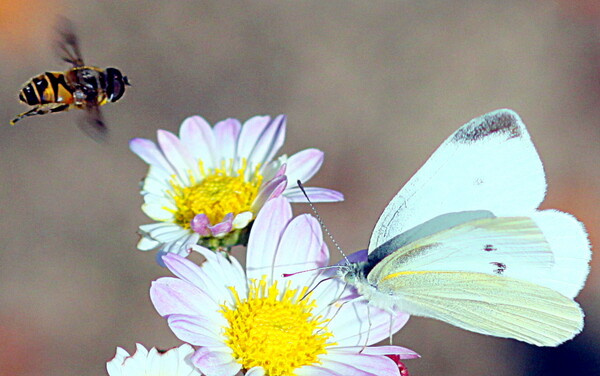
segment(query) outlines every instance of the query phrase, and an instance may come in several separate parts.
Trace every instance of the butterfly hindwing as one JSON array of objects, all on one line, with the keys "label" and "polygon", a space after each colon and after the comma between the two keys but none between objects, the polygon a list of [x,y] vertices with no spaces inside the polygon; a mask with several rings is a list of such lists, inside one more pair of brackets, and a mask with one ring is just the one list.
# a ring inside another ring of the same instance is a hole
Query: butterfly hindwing
[{"label": "butterfly hindwing", "polygon": [[[469,221],[414,241],[391,253],[376,264],[368,275],[369,282],[376,283],[391,274],[398,272],[435,271],[452,271],[486,273],[492,275],[502,275],[526,280],[532,271],[549,272],[554,264],[554,257],[544,235],[533,219],[526,217],[494,217]],[[372,254],[378,254],[378,249]]]},{"label": "butterfly hindwing", "polygon": [[378,290],[382,293],[393,294],[399,309],[412,314],[435,318],[467,330],[493,336],[512,338],[539,346],[555,346],[573,337],[583,329],[583,312],[577,303],[553,290],[545,287],[512,278],[481,273],[421,271],[419,272],[400,272],[389,275],[378,281]]}]

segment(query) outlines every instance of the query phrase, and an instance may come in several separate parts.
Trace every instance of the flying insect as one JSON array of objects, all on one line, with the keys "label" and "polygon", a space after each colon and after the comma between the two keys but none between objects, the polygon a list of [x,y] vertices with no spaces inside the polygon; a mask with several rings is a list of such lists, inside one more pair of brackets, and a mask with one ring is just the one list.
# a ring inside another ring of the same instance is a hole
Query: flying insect
[{"label": "flying insect", "polygon": [[82,130],[91,137],[98,141],[102,140],[106,137],[107,129],[99,107],[111,102],[116,102],[123,96],[126,86],[130,86],[128,79],[119,69],[112,67],[103,69],[93,66],[85,65],[80,50],[78,40],[71,22],[64,19],[60,24],[58,30],[60,39],[56,46],[63,60],[73,66],[65,72],[48,71],[32,78],[24,84],[19,94],[19,100],[33,108],[15,117],[10,123],[12,125],[26,117],[66,111],[74,108],[85,110],[85,116],[81,118],[79,125]]}]

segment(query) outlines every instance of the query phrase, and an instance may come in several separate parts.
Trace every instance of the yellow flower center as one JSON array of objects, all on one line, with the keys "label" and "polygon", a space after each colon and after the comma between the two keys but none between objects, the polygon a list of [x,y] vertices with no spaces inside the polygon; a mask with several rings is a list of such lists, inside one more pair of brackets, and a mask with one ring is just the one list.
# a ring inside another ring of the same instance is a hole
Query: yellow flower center
[{"label": "yellow flower center", "polygon": [[283,376],[294,375],[294,370],[302,366],[320,363],[318,356],[327,352],[325,348],[336,343],[325,343],[332,335],[326,328],[327,321],[320,316],[313,316],[312,311],[316,305],[314,300],[310,300],[310,295],[302,299],[308,290],[306,286],[302,290],[285,288],[281,294],[276,282],[269,287],[265,276],[259,281],[251,280],[247,299],[240,299],[235,289],[230,287],[235,299],[235,304],[233,308],[222,305],[222,312],[229,323],[229,327],[225,329],[226,343],[233,351],[234,358],[247,370],[256,366],[263,367],[267,376]]},{"label": "yellow flower center", "polygon": [[245,180],[244,173],[246,166],[245,160],[242,167],[234,173],[222,163],[222,167],[205,171],[201,160],[198,166],[203,177],[198,183],[192,174],[190,174],[191,186],[179,186],[173,178],[171,182],[172,189],[169,193],[176,203],[177,210],[174,211],[175,223],[186,229],[190,229],[191,220],[198,214],[206,214],[212,226],[220,223],[227,214],[232,212],[235,217],[239,213],[250,211],[252,204],[258,193],[263,178],[258,172],[258,166],[249,182]]}]

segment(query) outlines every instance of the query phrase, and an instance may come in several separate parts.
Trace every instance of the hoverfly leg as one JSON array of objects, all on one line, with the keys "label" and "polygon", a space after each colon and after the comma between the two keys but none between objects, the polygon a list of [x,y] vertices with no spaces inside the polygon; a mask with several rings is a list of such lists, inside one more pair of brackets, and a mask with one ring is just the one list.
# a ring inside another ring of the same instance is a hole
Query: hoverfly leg
[{"label": "hoverfly leg", "polygon": [[38,115],[43,115],[48,113],[52,113],[64,111],[69,108],[69,104],[46,104],[44,105],[38,106],[28,111],[18,115],[17,117],[10,121],[10,125],[14,125],[17,122],[26,117]]}]

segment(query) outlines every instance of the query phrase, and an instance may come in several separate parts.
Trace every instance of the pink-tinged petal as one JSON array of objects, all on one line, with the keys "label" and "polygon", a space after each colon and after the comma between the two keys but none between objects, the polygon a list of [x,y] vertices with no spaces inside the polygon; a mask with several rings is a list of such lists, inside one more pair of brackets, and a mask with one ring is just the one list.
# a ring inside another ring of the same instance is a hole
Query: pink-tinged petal
[{"label": "pink-tinged petal", "polygon": [[295,370],[294,374],[298,376],[350,376],[363,375],[361,374],[345,374],[337,372],[333,369],[327,368],[320,366],[314,366],[304,366],[299,368]]},{"label": "pink-tinged petal", "polygon": [[292,216],[291,204],[284,198],[280,197],[271,200],[267,202],[258,214],[251,230],[247,250],[247,275],[248,279],[256,278],[260,280],[263,274],[270,274],[270,270],[274,261],[280,237]]},{"label": "pink-tinged petal", "polygon": [[242,365],[235,361],[230,352],[222,352],[212,351],[208,348],[204,347],[199,349],[192,355],[190,359],[195,366],[206,376],[234,376],[239,372]]},{"label": "pink-tinged petal", "polygon": [[[350,302],[343,305],[335,319],[331,321],[329,326],[336,337],[336,341],[339,346],[364,346],[379,342],[402,328],[408,320],[409,315],[404,313],[398,313],[393,316],[388,312],[372,306],[367,303],[367,301],[361,299]],[[392,323],[391,332],[390,331],[390,322]]]},{"label": "pink-tinged petal", "polygon": [[[329,189],[324,188],[312,187],[304,187],[307,194],[312,202],[339,202],[344,200],[343,194],[337,191]],[[289,188],[284,192],[284,196],[288,198],[291,202],[298,203],[303,202],[303,203],[307,202],[306,198],[304,194],[296,185],[294,181],[294,186]]]},{"label": "pink-tinged petal", "polygon": [[259,211],[264,205],[267,201],[280,196],[286,190],[287,184],[287,177],[284,175],[272,179],[263,186],[259,192],[252,205],[252,209],[255,211]]},{"label": "pink-tinged petal", "polygon": [[163,130],[157,130],[157,140],[163,153],[169,162],[175,169],[182,182],[189,184],[189,172],[196,171],[197,168],[196,163],[187,149],[175,135],[170,132]]},{"label": "pink-tinged petal", "polygon": [[303,214],[293,219],[288,225],[284,232],[275,256],[274,266],[271,267],[273,271],[272,278],[284,282],[290,280],[297,286],[305,286],[310,285],[315,276],[315,273],[301,273],[285,279],[281,278],[283,273],[294,273],[299,271],[311,269],[327,265],[329,258],[329,253],[321,253],[328,249],[322,247],[323,243],[322,232],[319,222],[313,217],[307,214]]},{"label": "pink-tinged petal", "polygon": [[210,223],[210,222],[206,214],[202,213],[203,214],[197,214],[192,220],[190,225],[192,230],[202,236],[209,236],[211,232],[209,228],[208,227]]},{"label": "pink-tinged petal", "polygon": [[391,355],[385,355],[389,358],[393,361],[394,361],[398,368],[401,376],[410,376],[408,370],[408,369],[405,364],[401,361],[401,357],[399,355],[393,354]]},{"label": "pink-tinged petal", "polygon": [[337,321],[337,311],[339,308],[341,303],[336,301],[348,290],[344,283],[337,278],[326,278],[324,274],[317,274],[311,286],[316,286],[317,282],[319,284],[313,291],[310,298],[317,301],[317,306],[314,311],[314,315],[332,318]]},{"label": "pink-tinged petal", "polygon": [[197,116],[192,116],[184,120],[180,129],[180,138],[183,145],[185,145],[195,159],[202,161],[205,168],[212,168],[216,166],[217,160],[217,156],[215,144],[215,139],[213,131],[209,124],[201,117]]},{"label": "pink-tinged petal", "polygon": [[374,355],[398,355],[402,359],[411,359],[420,358],[419,354],[407,348],[393,345],[388,345],[386,346],[372,346],[366,347],[362,346],[346,347],[336,347],[334,351],[344,351],[351,352]]},{"label": "pink-tinged petal", "polygon": [[284,155],[275,160],[269,162],[261,167],[259,171],[263,177],[264,181],[268,181],[279,176],[285,175],[286,170],[287,166],[285,162],[287,159]]},{"label": "pink-tinged petal", "polygon": [[254,166],[258,164],[265,164],[271,160],[284,143],[286,126],[286,117],[283,115],[279,115],[267,126],[257,140],[255,145],[248,159],[249,166]]},{"label": "pink-tinged petal", "polygon": [[129,143],[130,150],[139,156],[143,160],[150,165],[154,166],[161,169],[169,174],[173,174],[174,172],[173,168],[156,145],[155,143],[149,140],[141,138],[133,138]]},{"label": "pink-tinged petal", "polygon": [[208,292],[207,285],[205,281],[206,276],[202,272],[202,268],[193,262],[188,260],[185,258],[178,255],[168,254],[162,257],[165,265],[174,275],[183,280],[188,282],[202,290]]},{"label": "pink-tinged petal", "polygon": [[398,368],[394,361],[385,356],[361,354],[362,353],[349,353],[341,351],[336,351],[336,349],[331,349],[328,353],[320,358],[322,367],[332,369],[343,375],[353,375],[376,376],[400,376]]},{"label": "pink-tinged petal", "polygon": [[206,258],[206,262],[202,264],[201,271],[202,278],[207,287],[204,290],[216,299],[221,299],[216,303],[221,304],[227,302],[232,303],[231,295],[227,286],[234,287],[239,294],[244,297],[247,292],[246,276],[243,268],[236,258],[228,258],[227,255],[221,252],[215,252],[203,247],[197,245],[191,247],[191,250],[196,251]]},{"label": "pink-tinged petal", "polygon": [[225,235],[230,232],[233,228],[233,220],[234,218],[233,213],[229,213],[224,217],[223,221],[213,226],[208,226],[209,229],[214,237],[220,237]]},{"label": "pink-tinged petal", "polygon": [[172,314],[205,315],[218,322],[224,320],[221,315],[215,314],[221,308],[204,292],[195,287],[189,283],[176,278],[167,277],[163,277],[152,283],[150,290],[150,294],[151,300],[160,316],[167,316]]},{"label": "pink-tinged petal", "polygon": [[239,136],[241,128],[241,123],[236,119],[226,119],[216,124],[214,128],[214,132],[216,140],[216,144],[220,153],[221,158],[226,161],[235,160],[236,156],[238,135]]},{"label": "pink-tinged petal", "polygon": [[262,134],[264,130],[270,123],[271,118],[268,116],[256,116],[247,120],[242,127],[238,140],[237,156],[240,158],[248,158],[250,155],[257,141]]},{"label": "pink-tinged petal", "polygon": [[285,175],[286,175],[287,165],[286,163],[285,163],[281,165],[281,166],[277,172],[274,177],[279,177]]},{"label": "pink-tinged petal", "polygon": [[299,180],[304,184],[318,172],[324,160],[324,153],[317,149],[307,149],[293,155],[288,159],[287,164],[288,165],[287,174],[289,181],[294,182]]},{"label": "pink-tinged petal", "polygon": [[218,331],[218,327],[215,323],[201,316],[179,315],[171,315],[167,317],[168,325],[175,335],[181,340],[196,346],[220,346],[224,344],[224,339]]}]

